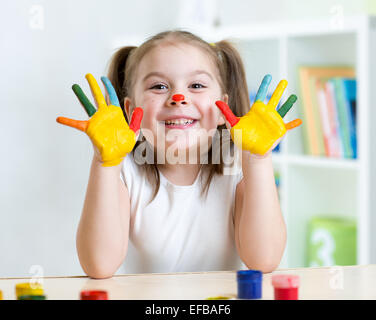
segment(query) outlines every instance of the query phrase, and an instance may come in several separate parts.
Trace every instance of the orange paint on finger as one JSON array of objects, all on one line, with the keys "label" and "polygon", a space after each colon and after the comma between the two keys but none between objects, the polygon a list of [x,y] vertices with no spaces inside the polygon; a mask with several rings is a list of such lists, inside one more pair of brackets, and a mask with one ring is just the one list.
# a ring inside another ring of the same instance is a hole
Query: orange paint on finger
[{"label": "orange paint on finger", "polygon": [[290,122],[285,125],[287,130],[290,130],[295,128],[301,125],[302,124],[302,120],[300,119],[296,119]]},{"label": "orange paint on finger", "polygon": [[62,117],[58,117],[56,120],[58,123],[72,127],[84,132],[86,132],[89,122],[90,121],[84,121],[76,120],[68,118]]}]

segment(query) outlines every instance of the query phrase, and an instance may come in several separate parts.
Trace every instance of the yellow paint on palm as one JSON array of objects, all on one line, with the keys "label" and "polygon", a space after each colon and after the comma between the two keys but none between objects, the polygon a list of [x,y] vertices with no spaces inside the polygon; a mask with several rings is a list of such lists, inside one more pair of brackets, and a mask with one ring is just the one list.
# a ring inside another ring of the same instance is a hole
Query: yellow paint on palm
[{"label": "yellow paint on palm", "polygon": [[136,135],[134,131],[130,129],[123,115],[121,108],[111,105],[104,108],[99,108],[89,121],[89,125],[86,132],[100,152],[104,166],[114,166],[120,164],[127,154],[131,152],[136,142]]},{"label": "yellow paint on palm", "polygon": [[286,133],[286,127],[281,117],[276,110],[265,104],[260,101],[256,101],[246,115],[240,118],[239,122],[231,128],[231,135],[234,142],[240,149],[249,151],[254,154],[264,155],[273,145],[274,143]]}]

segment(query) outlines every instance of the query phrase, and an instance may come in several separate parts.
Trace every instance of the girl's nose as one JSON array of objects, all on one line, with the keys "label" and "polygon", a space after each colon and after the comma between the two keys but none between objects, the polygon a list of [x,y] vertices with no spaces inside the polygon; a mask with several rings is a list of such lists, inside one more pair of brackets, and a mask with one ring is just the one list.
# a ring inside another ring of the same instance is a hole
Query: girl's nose
[{"label": "girl's nose", "polygon": [[171,105],[176,105],[177,102],[183,104],[187,104],[185,100],[185,98],[183,94],[174,94],[172,97]]},{"label": "girl's nose", "polygon": [[172,96],[172,100],[177,102],[180,101],[184,100],[185,99],[184,95],[180,94],[175,94]]}]

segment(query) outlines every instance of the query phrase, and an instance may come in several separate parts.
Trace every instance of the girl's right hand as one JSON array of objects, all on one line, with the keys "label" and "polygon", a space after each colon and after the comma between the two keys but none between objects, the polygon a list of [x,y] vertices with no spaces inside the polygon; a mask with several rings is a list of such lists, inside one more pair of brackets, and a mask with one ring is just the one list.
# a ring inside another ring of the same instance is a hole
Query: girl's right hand
[{"label": "girl's right hand", "polygon": [[111,83],[107,77],[100,78],[104,84],[110,100],[110,105],[107,104],[103,95],[95,79],[91,74],[87,74],[86,78],[89,84],[97,106],[97,111],[78,85],[76,83],[71,87],[91,119],[84,121],[75,120],[63,117],[58,117],[57,122],[77,129],[86,133],[92,141],[94,148],[98,150],[102,161],[102,166],[115,166],[120,164],[127,154],[132,151],[137,140],[143,114],[143,110],[138,107],[134,109],[129,127],[125,119],[122,111],[115,91]]}]

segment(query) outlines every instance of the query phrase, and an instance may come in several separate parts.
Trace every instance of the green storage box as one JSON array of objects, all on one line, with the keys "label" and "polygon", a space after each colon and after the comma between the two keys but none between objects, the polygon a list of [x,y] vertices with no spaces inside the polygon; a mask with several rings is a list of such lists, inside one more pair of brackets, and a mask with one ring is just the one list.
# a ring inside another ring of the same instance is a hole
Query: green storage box
[{"label": "green storage box", "polygon": [[329,266],[339,265],[337,266],[354,265],[357,263],[356,244],[356,225],[355,221],[343,218],[327,216],[316,216],[309,221],[308,230],[307,267]]}]

